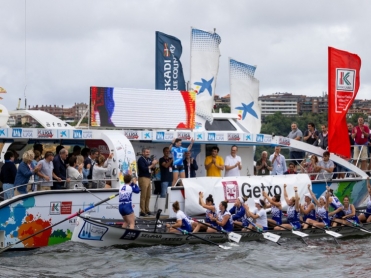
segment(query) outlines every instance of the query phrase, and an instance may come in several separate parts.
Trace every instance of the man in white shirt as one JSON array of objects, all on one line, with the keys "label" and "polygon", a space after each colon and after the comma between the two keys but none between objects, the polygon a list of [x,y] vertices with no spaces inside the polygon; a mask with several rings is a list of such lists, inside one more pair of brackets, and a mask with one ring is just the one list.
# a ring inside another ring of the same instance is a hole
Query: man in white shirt
[{"label": "man in white shirt", "polygon": [[271,155],[269,159],[272,163],[273,170],[272,170],[271,174],[274,175],[283,175],[283,173],[287,171],[287,168],[285,158],[284,156],[280,154],[281,147],[280,146],[276,146],[275,148],[275,152]]},{"label": "man in white shirt", "polygon": [[237,155],[238,147],[235,145],[234,144],[231,148],[231,155],[226,156],[225,161],[225,177],[238,176],[240,176],[240,171],[242,168],[241,161],[241,157]]}]

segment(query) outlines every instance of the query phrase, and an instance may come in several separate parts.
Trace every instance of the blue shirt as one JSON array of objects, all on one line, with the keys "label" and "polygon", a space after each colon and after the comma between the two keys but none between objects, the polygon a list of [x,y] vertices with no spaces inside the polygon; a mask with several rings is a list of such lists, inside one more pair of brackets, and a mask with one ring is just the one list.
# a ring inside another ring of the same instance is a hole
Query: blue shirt
[{"label": "blue shirt", "polygon": [[132,193],[134,193],[138,194],[140,191],[140,190],[137,184],[132,183],[130,184],[125,184],[121,186],[119,193],[119,203],[122,204],[127,203],[131,203],[132,201]]},{"label": "blue shirt", "polygon": [[187,148],[179,147],[172,147],[171,152],[172,152],[173,160],[173,165],[176,166],[181,166],[183,165],[183,161],[184,153],[189,150]]}]

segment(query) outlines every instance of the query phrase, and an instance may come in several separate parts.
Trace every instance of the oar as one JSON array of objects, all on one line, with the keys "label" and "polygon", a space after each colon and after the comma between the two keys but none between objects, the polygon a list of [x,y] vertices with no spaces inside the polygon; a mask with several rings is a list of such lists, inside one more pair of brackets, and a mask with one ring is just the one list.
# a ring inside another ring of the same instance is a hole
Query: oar
[{"label": "oar", "polygon": [[326,225],[325,223],[325,227],[327,227],[327,229],[322,228],[306,222],[299,220],[302,223],[307,224],[318,229],[325,231],[325,233],[330,235],[331,236],[332,236],[335,241],[337,245],[340,245],[338,241],[337,242],[337,237],[342,237],[343,235],[332,231],[328,229],[330,228],[326,226]]},{"label": "oar", "polygon": [[209,240],[196,235],[193,233],[189,232],[185,230],[179,229],[181,228],[175,228],[183,234],[186,235],[190,235],[194,237],[209,243],[213,245],[215,245],[219,247],[220,248],[227,250],[227,249],[231,249],[231,247],[224,246]]},{"label": "oar", "polygon": [[244,227],[241,225],[234,223],[234,225],[243,228],[245,228],[255,233],[257,233],[263,236],[264,239],[277,243],[279,245],[281,245],[282,244],[278,243],[280,236],[263,230],[258,227],[254,224],[250,222],[248,223],[251,223],[257,230],[252,229],[248,227]]},{"label": "oar", "polygon": [[156,214],[156,224],[154,228],[154,233],[156,233],[157,225],[157,223],[160,217],[162,210],[163,209],[158,209],[157,213]]},{"label": "oar", "polygon": [[[351,221],[348,219],[346,219],[347,221],[353,225],[354,226],[348,226],[354,228],[366,233],[370,233],[371,235],[371,231],[365,228],[362,228],[358,223]],[[333,220],[331,221],[338,223],[343,224],[343,223]]]},{"label": "oar", "polygon": [[207,224],[197,220],[198,219],[192,218],[193,221],[201,224],[207,227],[209,227],[213,229],[228,235],[228,238],[233,241],[239,243],[240,239],[241,239],[241,235],[238,234],[233,232],[228,232],[222,228],[218,229],[219,228],[214,227],[211,225],[207,225]]},{"label": "oar", "polygon": [[24,241],[35,236],[64,222],[74,217],[78,216],[83,213],[101,204],[114,198],[120,194],[118,193],[115,194],[105,199],[82,210],[81,209],[77,212],[58,222],[39,231],[16,242],[4,248],[0,249],[0,253],[1,253],[11,248],[15,245]]},{"label": "oar", "polygon": [[272,224],[279,227],[283,228],[285,230],[290,231],[297,236],[301,238],[304,243],[308,246],[309,246],[308,243],[303,239],[308,236],[308,234],[292,229],[291,230],[283,226],[272,223],[270,224]]}]

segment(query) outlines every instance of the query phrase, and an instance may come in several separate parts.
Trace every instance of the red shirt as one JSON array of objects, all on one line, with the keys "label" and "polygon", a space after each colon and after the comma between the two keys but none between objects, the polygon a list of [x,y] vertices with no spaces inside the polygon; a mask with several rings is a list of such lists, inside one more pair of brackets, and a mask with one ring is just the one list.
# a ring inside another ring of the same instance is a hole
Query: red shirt
[{"label": "red shirt", "polygon": [[353,134],[356,130],[356,134],[354,139],[355,143],[355,144],[359,145],[363,145],[367,144],[368,140],[369,132],[369,127],[365,125],[363,125],[363,131],[367,133],[367,135],[362,132],[359,126],[354,127]]}]

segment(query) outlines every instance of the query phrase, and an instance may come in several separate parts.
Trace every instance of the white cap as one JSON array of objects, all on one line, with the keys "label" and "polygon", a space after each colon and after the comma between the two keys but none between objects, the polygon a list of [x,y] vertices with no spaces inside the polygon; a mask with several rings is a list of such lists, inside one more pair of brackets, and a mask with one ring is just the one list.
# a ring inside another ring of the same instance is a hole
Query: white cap
[{"label": "white cap", "polygon": [[260,199],[254,199],[254,203],[259,205],[262,206],[260,202]]},{"label": "white cap", "polygon": [[312,197],[310,193],[303,194],[305,195],[303,196],[308,197],[312,199]]},{"label": "white cap", "polygon": [[244,199],[240,196],[239,195],[238,200],[242,203],[240,204],[244,204]]}]

